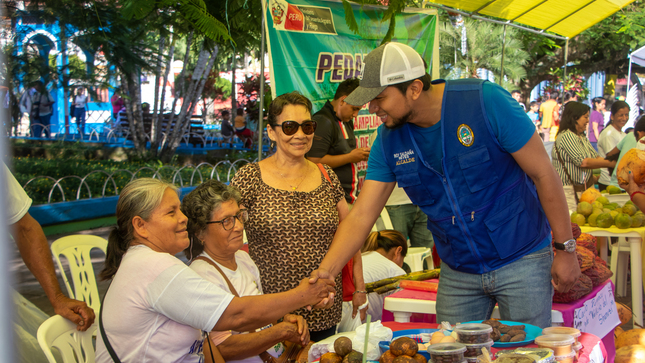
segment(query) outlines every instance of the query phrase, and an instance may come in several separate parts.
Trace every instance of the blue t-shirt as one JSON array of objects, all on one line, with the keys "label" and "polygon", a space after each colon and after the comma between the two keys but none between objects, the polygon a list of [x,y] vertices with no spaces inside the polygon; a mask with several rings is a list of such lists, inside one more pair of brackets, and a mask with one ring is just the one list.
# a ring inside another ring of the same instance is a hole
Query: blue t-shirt
[{"label": "blue t-shirt", "polygon": [[[483,88],[484,107],[494,134],[503,149],[509,153],[513,153],[521,149],[530,139],[536,131],[535,126],[515,99],[505,90],[495,83],[485,82]],[[425,128],[410,124],[413,136],[425,159],[435,171],[442,172],[441,161],[443,156],[441,134],[441,121],[431,127]],[[387,164],[379,135],[373,143],[369,158],[366,179],[383,182],[396,182],[396,177]],[[448,109],[443,112],[450,112]]]}]

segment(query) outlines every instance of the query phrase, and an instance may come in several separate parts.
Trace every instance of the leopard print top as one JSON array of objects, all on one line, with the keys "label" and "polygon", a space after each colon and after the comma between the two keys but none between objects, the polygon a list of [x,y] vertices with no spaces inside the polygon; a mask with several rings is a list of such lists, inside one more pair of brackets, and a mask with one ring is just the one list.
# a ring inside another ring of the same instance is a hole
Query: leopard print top
[{"label": "leopard print top", "polygon": [[[245,227],[249,245],[249,254],[259,269],[264,294],[283,292],[296,287],[302,279],[308,277],[312,271],[318,268],[330,246],[339,222],[337,203],[344,198],[344,191],[341,184],[331,168],[324,166],[331,180],[332,184],[320,173],[322,185],[309,192],[291,191],[276,189],[263,182],[260,167],[256,162],[244,166],[236,174],[231,183],[241,191],[242,199],[241,203],[249,210],[249,220]],[[293,312],[306,318],[310,331],[321,331],[331,328],[340,322],[342,310],[342,279],[340,273],[336,278],[336,293],[333,306],[329,309],[308,311],[304,308]]]}]

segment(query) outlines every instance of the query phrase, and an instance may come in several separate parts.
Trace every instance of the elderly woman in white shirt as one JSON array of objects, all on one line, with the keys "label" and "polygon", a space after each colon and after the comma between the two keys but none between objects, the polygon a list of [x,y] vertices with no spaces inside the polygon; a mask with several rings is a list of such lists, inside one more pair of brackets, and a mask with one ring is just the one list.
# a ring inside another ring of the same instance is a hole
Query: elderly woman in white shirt
[{"label": "elderly woman in white shirt", "polygon": [[97,337],[96,361],[100,363],[116,361],[129,362],[200,362],[214,350],[209,349],[209,339],[203,340],[208,332],[232,329],[243,331],[252,330],[266,325],[301,307],[324,303],[333,289],[329,280],[317,285],[310,284],[308,279],[303,279],[297,288],[283,293],[238,298],[204,279],[174,256],[189,246],[187,218],[181,211],[176,186],[155,179],[143,178],[132,181],[121,191],[116,211],[117,225],[110,233],[104,270],[100,273],[103,279],[113,279],[99,313],[100,337]]},{"label": "elderly woman in white shirt", "polygon": [[[202,277],[226,291],[238,296],[257,296],[263,294],[258,268],[247,252],[242,251],[244,225],[248,220],[248,211],[239,204],[241,197],[240,193],[235,187],[229,186],[215,180],[207,180],[183,198],[181,209],[188,218],[187,229],[192,242],[184,252],[191,261],[190,267]],[[268,351],[273,354],[281,349],[277,344],[285,340],[303,345],[309,342],[309,333],[306,321],[299,315],[286,314],[282,322],[249,332],[227,330],[210,333],[211,343],[219,348],[220,353],[227,362],[261,363],[270,359]]]}]

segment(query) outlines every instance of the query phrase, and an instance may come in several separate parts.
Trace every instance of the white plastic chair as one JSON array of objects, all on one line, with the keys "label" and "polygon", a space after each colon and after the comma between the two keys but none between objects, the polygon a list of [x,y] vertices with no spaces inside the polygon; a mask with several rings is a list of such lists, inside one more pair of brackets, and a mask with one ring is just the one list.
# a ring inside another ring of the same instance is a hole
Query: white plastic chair
[{"label": "white plastic chair", "polygon": [[411,268],[411,272],[422,271],[423,269],[423,265],[424,259],[427,263],[428,269],[434,269],[434,264],[433,262],[431,249],[426,247],[409,247],[406,255],[403,261]]},{"label": "white plastic chair", "polygon": [[383,209],[379,217],[372,228],[371,232],[376,232],[382,230],[389,230],[394,229],[388,212],[386,208],[383,208]]},{"label": "white plastic chair", "polygon": [[54,315],[42,323],[37,332],[37,339],[39,344],[45,355],[50,363],[57,363],[52,353],[52,348],[56,348],[59,351],[64,363],[95,363],[95,350],[93,342],[93,336],[97,328],[96,321],[87,331],[81,332],[76,330],[77,325],[59,315]]},{"label": "white plastic chair", "polygon": [[626,296],[627,292],[627,277],[631,248],[629,242],[623,237],[619,237],[617,244],[609,244],[612,253],[611,258],[610,269],[613,274],[611,278],[612,283],[614,283],[616,290],[616,296]]},{"label": "white plastic chair", "polygon": [[[100,300],[96,278],[94,272],[90,255],[90,251],[94,248],[100,248],[105,254],[107,246],[107,241],[103,238],[91,235],[72,235],[58,239],[52,243],[51,250],[62,276],[69,295],[71,298],[86,302],[91,308],[98,312],[100,308]],[[64,255],[68,261],[74,289],[72,289],[60,259],[60,255]]]}]

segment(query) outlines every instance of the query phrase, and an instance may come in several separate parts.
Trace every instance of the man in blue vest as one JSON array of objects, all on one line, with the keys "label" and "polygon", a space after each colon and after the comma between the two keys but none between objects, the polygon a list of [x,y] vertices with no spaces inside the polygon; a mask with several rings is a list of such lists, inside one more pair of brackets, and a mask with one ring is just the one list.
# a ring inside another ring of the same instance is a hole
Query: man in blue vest
[{"label": "man in blue vest", "polygon": [[[437,305],[437,320],[452,323],[488,319],[497,303],[502,319],[523,322],[543,327],[551,326],[551,303],[553,287],[562,293],[568,291],[580,275],[562,184],[552,165],[533,124],[510,94],[495,84],[475,79],[430,81],[423,59],[409,46],[398,43],[387,43],[372,51],[365,59],[364,73],[360,85],[345,101],[350,104],[360,105],[370,102],[369,111],[380,117],[382,123],[370,154],[366,181],[353,209],[341,223],[328,253],[317,270],[312,273],[312,281],[321,276],[335,276],[345,263],[362,244],[396,183],[405,190],[412,201],[428,215],[428,227],[433,234],[438,253],[442,260]],[[552,242],[559,251],[553,257]]]}]

